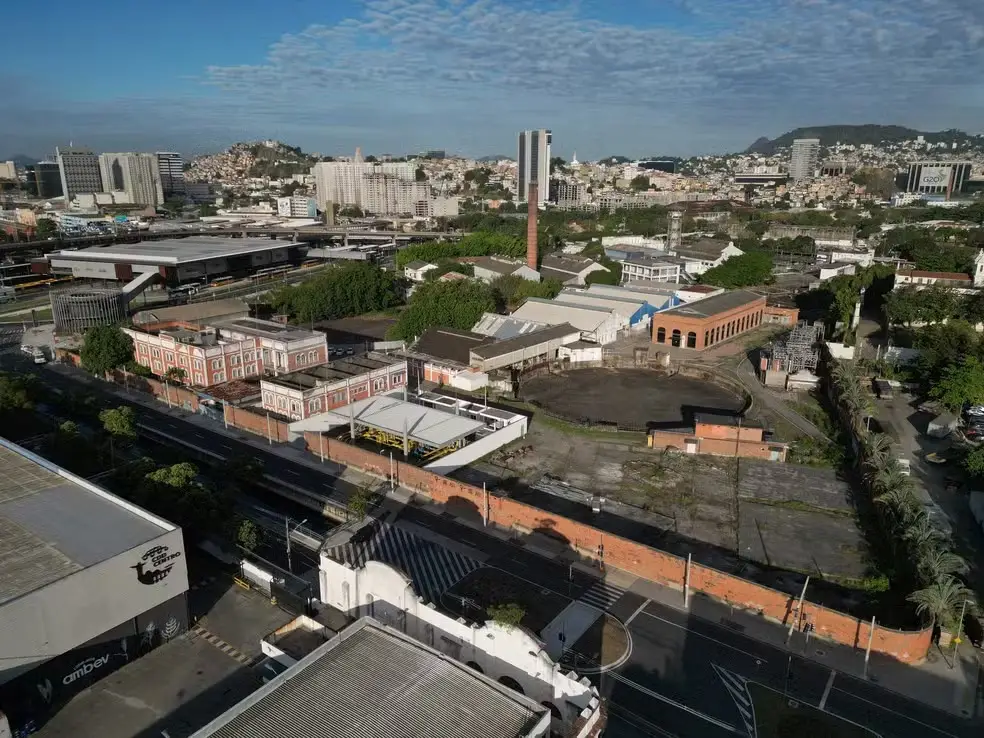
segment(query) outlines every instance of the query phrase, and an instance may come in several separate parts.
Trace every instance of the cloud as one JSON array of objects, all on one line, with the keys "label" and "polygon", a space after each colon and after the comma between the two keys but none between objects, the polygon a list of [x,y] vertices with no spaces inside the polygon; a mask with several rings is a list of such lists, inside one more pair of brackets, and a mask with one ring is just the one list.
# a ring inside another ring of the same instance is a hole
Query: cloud
[{"label": "cloud", "polygon": [[[577,2],[515,0],[365,0],[357,14],[332,25],[313,25],[278,39],[259,64],[207,67],[199,82],[209,94],[182,102],[183,118],[206,130],[250,131],[252,136],[287,135],[306,148],[335,152],[361,145],[367,150],[406,151],[437,146],[476,154],[512,150],[516,130],[544,126],[554,129],[556,149],[581,155],[679,153],[742,148],[759,135],[775,135],[799,125],[860,122],[901,123],[923,128],[978,127],[984,107],[984,85],[978,71],[984,55],[984,3],[979,0],[584,0]],[[131,121],[148,119],[130,112]]]}]

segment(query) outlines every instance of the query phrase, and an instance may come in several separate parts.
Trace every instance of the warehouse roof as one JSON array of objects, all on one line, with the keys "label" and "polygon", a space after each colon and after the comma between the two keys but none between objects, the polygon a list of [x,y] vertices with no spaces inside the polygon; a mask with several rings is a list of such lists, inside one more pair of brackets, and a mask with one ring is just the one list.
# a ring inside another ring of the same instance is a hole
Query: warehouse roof
[{"label": "warehouse roof", "polygon": [[733,244],[729,241],[717,239],[703,239],[694,243],[683,243],[674,250],[679,257],[687,259],[714,260],[720,258],[727,247]]},{"label": "warehouse roof", "polygon": [[568,336],[575,336],[579,338],[580,330],[567,323],[548,327],[538,331],[517,336],[481,346],[472,350],[472,354],[480,359],[487,359],[505,355],[512,352],[533,347],[554,340],[562,339]]},{"label": "warehouse roof", "polygon": [[137,264],[174,265],[216,259],[277,249],[286,249],[299,243],[265,238],[236,238],[208,236],[200,236],[138,242],[134,244],[115,244],[107,246],[95,246],[77,250],[69,250],[53,252],[47,256],[78,261],[102,261],[111,262],[120,261]]},{"label": "warehouse roof", "polygon": [[294,389],[306,390],[322,385],[354,378],[384,368],[404,363],[404,359],[400,359],[381,353],[371,352],[364,356],[354,356],[283,375],[262,377],[262,381]]},{"label": "warehouse roof", "polygon": [[471,329],[475,332],[496,339],[506,339],[540,330],[548,326],[549,324],[535,321],[518,319],[512,316],[506,316],[493,313],[485,313]]},{"label": "warehouse roof", "polygon": [[335,427],[348,425],[352,419],[357,425],[370,427],[400,437],[406,432],[409,440],[434,448],[442,448],[476,433],[485,427],[484,423],[462,416],[401,400],[393,396],[380,395],[363,399],[324,413],[290,424],[290,430],[298,434],[304,431],[325,432]]},{"label": "warehouse roof", "polygon": [[527,265],[523,262],[517,261],[509,261],[493,257],[484,256],[465,260],[470,263],[475,267],[494,272],[502,276],[510,275]]},{"label": "warehouse roof", "polygon": [[764,302],[764,297],[754,293],[742,290],[737,290],[716,295],[697,301],[675,307],[663,312],[664,317],[677,315],[691,317],[706,318],[735,309],[750,303],[761,300]]},{"label": "warehouse roof", "polygon": [[469,357],[470,351],[478,347],[491,342],[490,338],[479,333],[449,328],[430,328],[424,332],[411,348],[411,353],[424,355],[440,360],[450,361],[465,366],[469,365]]},{"label": "warehouse roof", "polygon": [[216,327],[225,331],[238,333],[248,336],[254,336],[281,341],[295,341],[316,338],[324,339],[324,333],[273,321],[247,317],[223,320],[212,324]]},{"label": "warehouse roof", "polygon": [[648,302],[644,296],[627,297],[610,295],[599,293],[589,293],[582,290],[575,290],[565,289],[558,295],[558,299],[568,304],[575,304],[602,308],[613,310],[624,317],[630,318]]},{"label": "warehouse roof", "polygon": [[204,322],[222,317],[237,316],[244,317],[249,315],[249,307],[244,301],[234,298],[206,301],[179,306],[154,308],[137,312],[133,318],[134,325],[143,325],[156,323],[179,322]]},{"label": "warehouse roof", "polygon": [[526,300],[512,315],[516,318],[533,320],[554,325],[568,323],[582,331],[595,331],[610,318],[612,311],[606,309],[580,305],[567,304],[562,301],[531,297]]},{"label": "warehouse roof", "polygon": [[530,735],[549,718],[547,708],[450,658],[446,655],[370,618],[362,618],[195,734],[193,738],[385,738],[473,738],[520,738]]},{"label": "warehouse roof", "polygon": [[174,529],[172,525],[126,502],[5,439],[0,438],[0,603],[16,598],[155,539]]}]

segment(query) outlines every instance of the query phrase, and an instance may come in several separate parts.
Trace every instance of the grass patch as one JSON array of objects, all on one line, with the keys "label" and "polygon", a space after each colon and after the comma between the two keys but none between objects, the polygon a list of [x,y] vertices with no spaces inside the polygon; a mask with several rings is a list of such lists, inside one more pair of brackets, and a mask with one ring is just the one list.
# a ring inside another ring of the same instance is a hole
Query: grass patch
[{"label": "grass patch", "polygon": [[[32,322],[32,312],[20,313],[19,310],[23,310],[27,308],[20,307],[15,314],[9,313],[0,315],[0,323],[10,323],[19,324]],[[50,321],[52,318],[52,311],[50,307],[36,307],[33,314],[36,319],[40,321]]]},{"label": "grass patch", "polygon": [[495,619],[490,611],[511,604],[518,605],[524,612],[519,624],[537,634],[559,614],[571,602],[568,598],[520,579],[498,568],[484,567],[471,573],[448,590],[443,597],[445,606],[466,619],[482,621]]},{"label": "grass patch", "polygon": [[878,738],[878,734],[874,732],[807,704],[793,700],[769,688],[749,682],[747,686],[749,694],[753,701],[757,734],[758,738]]}]

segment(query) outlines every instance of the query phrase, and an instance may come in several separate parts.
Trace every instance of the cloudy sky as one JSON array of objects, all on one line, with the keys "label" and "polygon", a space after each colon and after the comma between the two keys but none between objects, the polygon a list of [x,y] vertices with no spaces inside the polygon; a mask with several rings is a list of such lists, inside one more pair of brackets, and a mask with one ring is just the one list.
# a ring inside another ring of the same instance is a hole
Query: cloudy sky
[{"label": "cloudy sky", "polygon": [[926,130],[956,128],[984,132],[984,0],[353,0],[171,0],[163,4],[122,0],[47,0],[43,19],[31,3],[11,2],[2,15],[7,49],[0,71],[0,155],[41,155],[70,140],[100,150],[177,150],[190,154],[218,150],[235,141],[275,137],[308,151],[402,153],[437,147],[468,155],[514,154],[516,132],[524,128],[551,127],[557,154],[585,159],[610,155],[691,154],[740,150],[762,135],[773,137],[798,126],[849,123],[902,124]]}]

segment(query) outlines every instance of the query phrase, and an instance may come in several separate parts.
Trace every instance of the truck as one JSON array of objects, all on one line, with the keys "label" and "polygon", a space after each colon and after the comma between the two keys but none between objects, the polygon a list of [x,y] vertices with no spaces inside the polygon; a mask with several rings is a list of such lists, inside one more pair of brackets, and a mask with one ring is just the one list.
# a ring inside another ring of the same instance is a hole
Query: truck
[{"label": "truck", "polygon": [[21,352],[31,357],[35,364],[46,364],[46,358],[43,351],[39,348],[29,344],[23,344],[21,347]]}]

